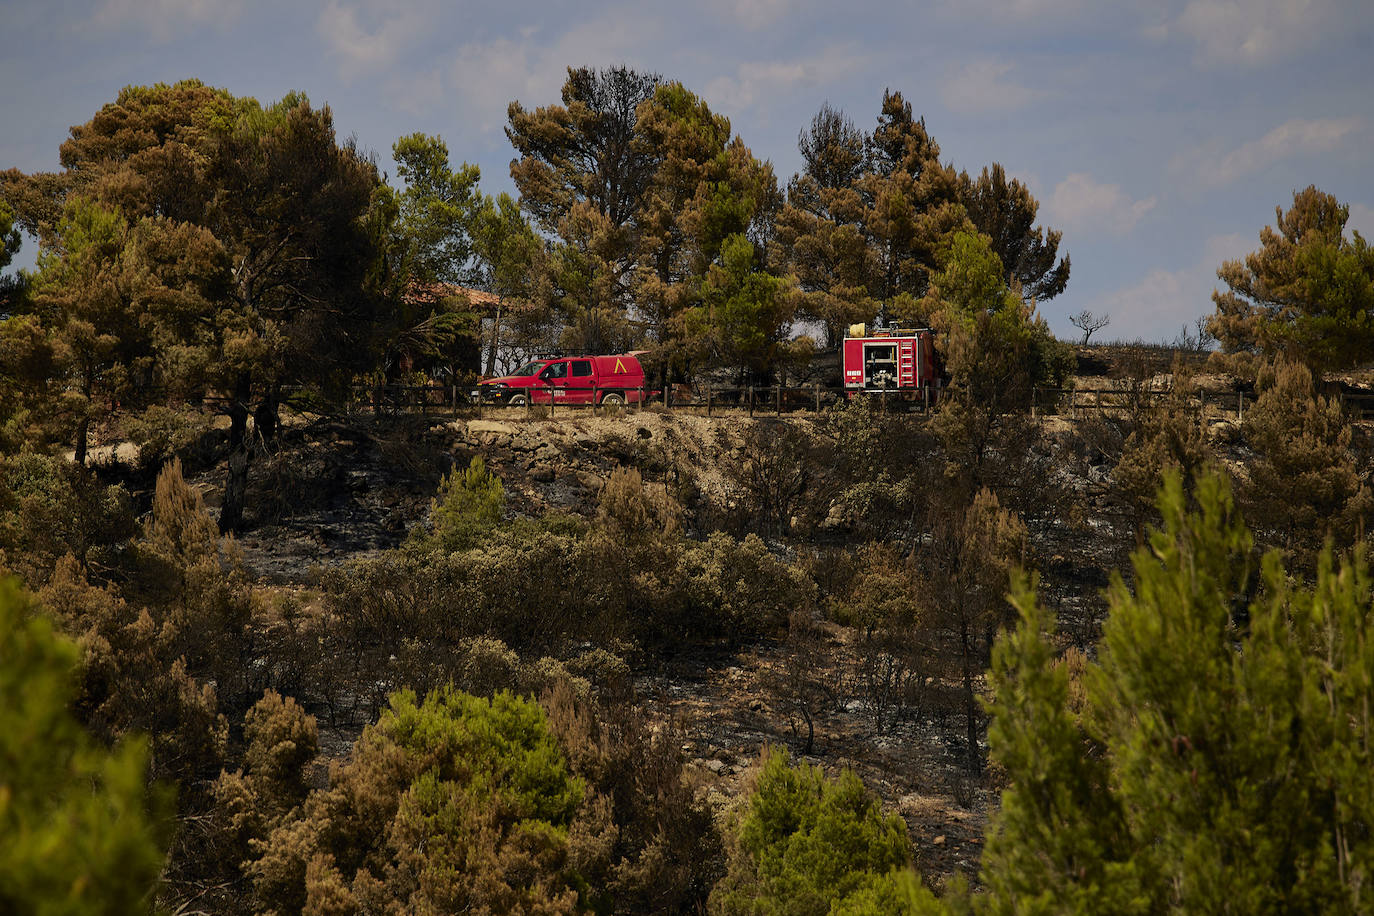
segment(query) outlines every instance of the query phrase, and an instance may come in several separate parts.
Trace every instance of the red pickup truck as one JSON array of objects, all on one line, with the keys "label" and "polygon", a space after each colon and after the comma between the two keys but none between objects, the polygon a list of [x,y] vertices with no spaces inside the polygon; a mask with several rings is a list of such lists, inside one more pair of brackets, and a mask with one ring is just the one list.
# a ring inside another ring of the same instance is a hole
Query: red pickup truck
[{"label": "red pickup truck", "polygon": [[636,353],[596,356],[557,357],[534,360],[506,375],[481,381],[469,396],[476,402],[522,406],[528,403],[566,405],[621,405],[650,399],[656,392],[646,390],[644,372]]}]

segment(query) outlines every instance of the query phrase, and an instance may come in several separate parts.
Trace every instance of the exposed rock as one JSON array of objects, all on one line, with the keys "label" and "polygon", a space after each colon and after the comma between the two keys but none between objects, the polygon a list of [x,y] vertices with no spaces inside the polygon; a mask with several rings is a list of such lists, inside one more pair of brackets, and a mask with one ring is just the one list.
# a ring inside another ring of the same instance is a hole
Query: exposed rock
[{"label": "exposed rock", "polygon": [[491,433],[511,435],[516,433],[516,427],[509,423],[498,421],[475,419],[467,422],[466,427],[466,435],[470,438],[483,433]]}]

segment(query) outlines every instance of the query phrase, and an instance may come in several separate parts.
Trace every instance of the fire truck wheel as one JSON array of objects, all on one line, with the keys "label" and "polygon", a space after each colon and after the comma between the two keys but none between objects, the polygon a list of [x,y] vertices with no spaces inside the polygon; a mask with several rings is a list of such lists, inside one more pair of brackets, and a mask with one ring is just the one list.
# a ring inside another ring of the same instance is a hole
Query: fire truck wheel
[{"label": "fire truck wheel", "polygon": [[626,402],[623,394],[616,392],[612,392],[604,395],[601,400],[602,406],[623,406]]},{"label": "fire truck wheel", "polygon": [[524,394],[516,394],[511,396],[507,402],[508,405],[514,407],[522,407],[526,405],[527,399]]}]

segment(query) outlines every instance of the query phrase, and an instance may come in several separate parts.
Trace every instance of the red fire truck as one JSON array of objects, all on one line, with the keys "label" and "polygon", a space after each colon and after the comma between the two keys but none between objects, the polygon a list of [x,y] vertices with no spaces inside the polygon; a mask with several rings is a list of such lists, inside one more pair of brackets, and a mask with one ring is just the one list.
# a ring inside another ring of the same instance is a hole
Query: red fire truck
[{"label": "red fire truck", "polygon": [[862,324],[850,326],[843,344],[842,353],[843,382],[846,398],[853,398],[856,394],[889,392],[907,398],[925,397],[933,400],[943,381],[934,346],[934,331],[927,329],[869,328]]}]

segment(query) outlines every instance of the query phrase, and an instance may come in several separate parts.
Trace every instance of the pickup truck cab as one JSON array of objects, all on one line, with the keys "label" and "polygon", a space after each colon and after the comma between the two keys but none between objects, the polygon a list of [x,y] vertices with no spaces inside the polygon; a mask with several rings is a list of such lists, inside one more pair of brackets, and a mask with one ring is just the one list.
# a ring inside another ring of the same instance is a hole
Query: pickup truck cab
[{"label": "pickup truck cab", "polygon": [[527,404],[586,405],[621,405],[651,398],[656,393],[645,390],[645,375],[636,353],[595,356],[557,357],[533,360],[506,375],[481,381],[471,393],[473,401],[520,406]]}]

